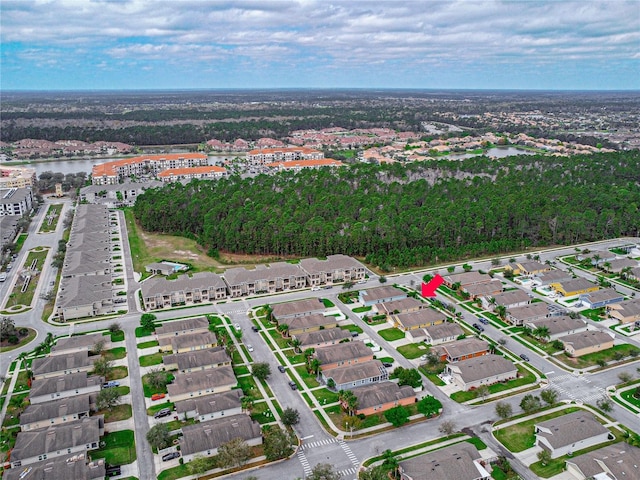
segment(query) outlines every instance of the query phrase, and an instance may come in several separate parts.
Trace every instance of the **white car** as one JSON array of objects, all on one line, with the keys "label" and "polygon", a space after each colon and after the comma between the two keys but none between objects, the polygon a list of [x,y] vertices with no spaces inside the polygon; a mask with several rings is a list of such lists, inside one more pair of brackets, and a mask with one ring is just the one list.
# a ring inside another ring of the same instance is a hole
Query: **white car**
[{"label": "white car", "polygon": [[251,344],[247,344],[246,346],[248,351],[251,352],[255,351],[254,350],[253,346]]},{"label": "white car", "polygon": [[237,323],[235,323],[234,326],[236,330],[241,330],[241,326]]}]

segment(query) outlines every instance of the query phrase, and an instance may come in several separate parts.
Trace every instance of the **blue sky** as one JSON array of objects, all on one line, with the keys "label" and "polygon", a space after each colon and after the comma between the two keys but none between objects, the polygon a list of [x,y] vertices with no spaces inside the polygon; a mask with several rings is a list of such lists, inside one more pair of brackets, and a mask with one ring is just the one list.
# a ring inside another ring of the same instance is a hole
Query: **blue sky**
[{"label": "blue sky", "polygon": [[640,89],[640,0],[576,1],[514,1],[320,0],[240,0],[236,1],[148,0],[3,0],[0,5],[1,51],[0,88],[9,90],[248,88],[414,88],[499,89]]}]

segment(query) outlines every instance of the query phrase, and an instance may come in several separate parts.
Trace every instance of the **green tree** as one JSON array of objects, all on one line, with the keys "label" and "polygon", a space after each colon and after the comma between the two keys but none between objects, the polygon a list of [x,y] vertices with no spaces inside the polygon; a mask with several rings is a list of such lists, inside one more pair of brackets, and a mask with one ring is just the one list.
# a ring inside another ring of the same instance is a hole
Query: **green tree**
[{"label": "green tree", "polygon": [[187,463],[187,467],[189,474],[195,476],[197,480],[199,478],[212,468],[212,459],[201,455],[196,455],[191,461]]},{"label": "green tree", "polygon": [[96,406],[98,410],[106,409],[110,410],[121,401],[121,395],[116,388],[107,388],[100,390],[96,397]]},{"label": "green tree", "polygon": [[417,404],[417,411],[428,417],[434,415],[438,414],[442,407],[441,402],[432,396],[428,395],[420,400]]},{"label": "green tree", "polygon": [[495,406],[496,413],[501,419],[505,419],[511,417],[512,415],[512,406],[509,404],[505,402],[497,402]]},{"label": "green tree", "polygon": [[547,450],[543,449],[537,453],[537,457],[543,466],[546,466],[551,460],[551,454]]},{"label": "green tree", "polygon": [[445,421],[440,425],[439,430],[444,435],[448,436],[452,434],[456,431],[457,427],[454,421]]},{"label": "green tree", "polygon": [[268,461],[271,461],[288,457],[293,451],[288,435],[279,427],[276,425],[269,425],[268,428],[266,426],[263,433],[264,441],[264,453]]},{"label": "green tree", "polygon": [[98,355],[102,354],[105,348],[106,343],[104,339],[100,339],[92,346],[91,351],[93,354]]},{"label": "green tree", "polygon": [[520,408],[526,413],[530,413],[541,408],[541,403],[539,398],[530,394],[526,394],[522,399],[520,403]]},{"label": "green tree", "polygon": [[112,371],[114,367],[113,362],[104,357],[99,357],[94,361],[93,366],[93,374],[104,377],[108,377]]},{"label": "green tree", "polygon": [[395,427],[399,427],[409,421],[409,413],[408,409],[403,406],[399,405],[384,412],[384,415],[387,421]]},{"label": "green tree", "polygon": [[271,373],[270,366],[267,362],[255,362],[252,367],[252,375],[259,380],[264,381],[269,377]]},{"label": "green tree", "polygon": [[152,389],[157,390],[163,390],[169,382],[167,373],[157,368],[150,370],[145,376],[146,382]]},{"label": "green tree", "polygon": [[307,476],[307,480],[340,480],[342,475],[338,472],[336,472],[331,464],[327,464],[319,463],[313,467],[311,474]]},{"label": "green tree", "polygon": [[602,399],[598,400],[596,404],[603,412],[608,413],[612,411],[613,409],[613,405],[611,401],[607,398],[600,398]]},{"label": "green tree", "polygon": [[171,441],[170,440],[169,429],[166,423],[159,423],[150,428],[150,429],[147,433],[146,438],[151,447],[160,450],[165,448],[169,446]]},{"label": "green tree", "polygon": [[223,468],[238,467],[244,465],[251,457],[251,448],[245,441],[240,438],[235,438],[221,445],[218,450],[217,460],[220,467]]},{"label": "green tree", "polygon": [[547,388],[547,389],[541,391],[540,396],[543,401],[549,405],[551,405],[557,402],[558,397],[558,393],[555,389],[551,388]]},{"label": "green tree", "polygon": [[140,323],[143,328],[147,330],[154,331],[155,331],[156,325],[155,320],[156,322],[157,317],[154,315],[149,313],[145,313],[141,315]]},{"label": "green tree", "polygon": [[485,400],[490,393],[489,387],[486,385],[480,385],[476,390],[476,395],[484,400]]},{"label": "green tree", "polygon": [[406,369],[402,367],[396,367],[392,375],[399,380],[398,384],[401,386],[408,385],[414,388],[419,388],[422,384],[422,379],[418,370],[416,369]]},{"label": "green tree", "polygon": [[300,416],[298,410],[287,406],[284,410],[281,416],[281,421],[286,427],[290,427],[294,425],[298,424]]},{"label": "green tree", "polygon": [[356,395],[352,391],[348,390],[341,390],[338,394],[339,400],[341,404],[343,409],[347,412],[348,415],[355,415],[358,409],[358,399]]},{"label": "green tree", "polygon": [[112,333],[119,333],[117,332],[121,331],[121,326],[118,322],[114,322],[110,324],[109,328],[109,332]]}]

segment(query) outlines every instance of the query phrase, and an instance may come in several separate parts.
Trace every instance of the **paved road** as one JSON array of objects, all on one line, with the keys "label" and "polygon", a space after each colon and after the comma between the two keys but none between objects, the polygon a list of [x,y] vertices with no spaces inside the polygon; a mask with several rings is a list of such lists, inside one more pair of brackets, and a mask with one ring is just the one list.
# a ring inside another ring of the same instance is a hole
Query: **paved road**
[{"label": "paved road", "polygon": [[[339,442],[325,432],[298,393],[291,391],[287,385],[288,378],[273,368],[274,372],[267,382],[283,407],[292,406],[301,412],[301,421],[297,428],[298,433],[303,439],[304,448],[291,460],[261,468],[258,475],[261,480],[277,480],[308,474],[312,466],[320,462],[330,463],[344,474],[344,479],[355,478],[355,469],[358,463],[389,448],[393,449],[439,437],[438,427],[445,421],[453,420],[459,428],[473,428],[496,452],[501,449],[483,429],[483,425],[495,419],[494,404],[470,407],[452,402],[430,383],[426,383],[427,389],[444,403],[446,409],[440,418],[358,440]],[[134,331],[139,322],[140,312],[136,311],[135,292],[139,285],[134,281],[129,249],[124,247],[129,309],[131,313],[121,316],[117,320],[125,330],[134,417],[136,425],[136,440],[141,479],[154,478],[153,457],[144,437],[149,426],[140,382],[133,380],[139,377]],[[250,330],[251,324],[246,314],[250,308],[268,303],[288,301],[315,296],[336,299],[338,290],[313,292],[307,290],[240,300],[188,309],[155,313],[160,320],[209,313],[228,315],[234,323],[239,323],[245,333],[245,342],[254,345],[253,358],[277,365],[273,354],[258,334]],[[517,353],[527,352],[533,365],[548,376],[552,387],[557,389],[563,398],[593,402],[603,389],[617,381],[616,376],[621,370],[635,373],[637,363],[598,373],[578,377],[568,374],[544,358],[533,353],[512,339],[507,346]],[[40,321],[40,314],[44,302],[40,300],[33,311],[14,316],[17,324],[35,328],[41,337],[50,332],[59,335],[70,331],[68,326],[54,326]],[[342,311],[358,324],[403,366],[412,367],[411,362],[398,354],[366,324],[359,320],[338,301],[333,301]],[[36,246],[47,245],[56,248],[61,229],[56,234],[30,235],[21,256],[26,256],[25,251]],[[391,276],[388,282],[417,286],[426,270]],[[638,417],[614,404],[613,418],[628,426],[637,425]],[[108,327],[113,319],[74,325],[74,332],[83,332]],[[542,261],[574,252],[574,247],[538,252]],[[22,351],[30,351],[33,344],[3,355],[2,364],[7,365]],[[600,242],[597,248],[607,248],[632,241],[638,243],[640,239],[625,239]],[[525,479],[536,478],[515,459],[512,463]],[[524,393],[505,400],[514,406],[514,414],[519,412],[519,403]],[[496,340],[503,334],[490,325],[484,332]],[[29,230],[35,232],[46,209],[44,205]],[[488,270],[491,266],[490,260],[473,262],[474,268]],[[48,285],[49,278],[55,278],[55,271],[45,269],[42,275]],[[473,315],[463,310],[464,321],[473,323]],[[379,286],[376,276],[371,277],[368,286]],[[246,478],[250,473],[231,475],[231,478]],[[577,275],[585,273],[575,269]],[[4,284],[0,292],[8,288]],[[361,289],[367,285],[357,285]]]}]

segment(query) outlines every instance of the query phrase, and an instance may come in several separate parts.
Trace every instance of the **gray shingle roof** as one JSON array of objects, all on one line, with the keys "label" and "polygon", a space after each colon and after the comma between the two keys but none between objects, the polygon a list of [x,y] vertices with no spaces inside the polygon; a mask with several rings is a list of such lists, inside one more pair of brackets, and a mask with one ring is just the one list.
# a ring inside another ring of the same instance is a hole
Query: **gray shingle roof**
[{"label": "gray shingle roof", "polygon": [[189,373],[181,373],[176,375],[173,383],[168,385],[167,388],[169,395],[180,395],[186,393],[195,392],[217,387],[228,385],[236,385],[237,381],[234,374],[231,366],[222,366],[217,368]]},{"label": "gray shingle roof", "polygon": [[455,364],[450,365],[449,368],[457,370],[465,383],[469,383],[495,376],[503,375],[512,372],[515,377],[518,368],[510,361],[503,357],[498,355],[489,354],[461,361]]},{"label": "gray shingle roof", "polygon": [[546,272],[538,277],[542,282],[544,284],[566,281],[572,278],[571,274],[561,270],[551,270],[553,271]]},{"label": "gray shingle roof", "polygon": [[272,305],[272,313],[276,318],[280,318],[289,316],[300,315],[307,313],[313,313],[323,311],[325,307],[320,300],[316,298],[305,299],[289,302],[276,304]]},{"label": "gray shingle roof", "polygon": [[208,272],[198,272],[190,276],[186,274],[179,275],[175,280],[168,280],[163,277],[154,277],[149,279],[142,283],[141,287],[143,298],[153,297],[159,295],[168,295],[174,292],[200,290],[214,290],[222,288],[226,289],[226,285],[220,276],[214,273]]},{"label": "gray shingle roof", "polygon": [[618,480],[625,479],[629,480],[636,479],[640,479],[640,448],[624,443],[616,443],[567,460],[567,464],[574,464],[586,478],[592,478],[599,474],[606,473],[611,475]]},{"label": "gray shingle roof", "polygon": [[498,280],[494,279],[488,282],[478,283],[461,287],[471,295],[478,296],[491,295],[496,293],[494,292],[501,292],[504,287],[502,283]]},{"label": "gray shingle roof", "polygon": [[505,306],[517,303],[526,302],[530,301],[528,294],[523,291],[518,289],[518,290],[509,291],[498,294],[492,296],[495,300],[495,305],[501,305]]},{"label": "gray shingle roof", "polygon": [[547,327],[550,335],[556,335],[560,333],[566,332],[585,327],[587,323],[583,320],[579,319],[573,319],[568,316],[557,316],[533,321],[529,322],[533,329],[540,327]]},{"label": "gray shingle roof", "polygon": [[488,342],[477,338],[469,338],[457,341],[438,347],[447,353],[452,358],[457,358],[481,352],[486,352],[489,348]]},{"label": "gray shingle roof", "polygon": [[408,310],[415,309],[419,309],[426,308],[428,305],[417,299],[410,297],[402,299],[388,302],[382,302],[377,304],[378,312],[386,312],[388,315],[396,311],[401,312]]},{"label": "gray shingle roof", "polygon": [[267,280],[279,278],[293,278],[307,276],[305,272],[297,266],[286,262],[277,262],[268,266],[262,265],[258,265],[254,270],[249,270],[241,267],[228,269],[224,274],[224,279],[230,287],[236,286],[245,283],[250,283],[262,280]]},{"label": "gray shingle roof", "polygon": [[450,274],[443,276],[444,280],[451,284],[459,283],[463,287],[474,284],[481,283],[486,283],[491,281],[492,279],[489,275],[474,271],[469,272],[465,272],[454,274]]},{"label": "gray shingle roof", "polygon": [[529,319],[547,315],[550,313],[547,304],[543,302],[539,302],[518,307],[515,307],[508,309],[508,315],[512,317],[522,321],[526,321]]},{"label": "gray shingle roof", "polygon": [[156,329],[156,334],[159,336],[180,332],[194,330],[198,330],[202,329],[207,330],[209,326],[209,323],[206,317],[202,316],[200,317],[190,318],[182,320],[166,322]]},{"label": "gray shingle roof", "polygon": [[334,341],[339,341],[352,336],[349,331],[338,328],[331,328],[312,332],[307,332],[294,335],[301,343],[301,345],[312,345],[325,342]]},{"label": "gray shingle roof", "polygon": [[[544,437],[554,449],[556,449],[573,444],[586,439],[609,432],[590,412],[583,411],[579,411],[564,415],[536,424],[536,435]],[[551,434],[539,431],[537,427],[549,429]]]},{"label": "gray shingle roof", "polygon": [[168,355],[163,356],[163,361],[164,365],[178,364],[178,370],[184,370],[222,363],[229,362],[230,358],[223,347],[216,347],[207,349]]},{"label": "gray shingle roof", "polygon": [[363,409],[372,407],[409,398],[415,398],[415,393],[412,387],[405,385],[401,387],[394,382],[386,381],[358,387],[351,390],[358,399],[358,409]]},{"label": "gray shingle roof", "polygon": [[113,301],[113,289],[111,276],[107,275],[86,275],[61,279],[56,305],[61,308],[67,308],[98,304],[107,304]]},{"label": "gray shingle roof", "polygon": [[361,341],[353,341],[339,344],[321,347],[316,349],[315,355],[322,365],[361,358],[373,355],[373,351]]},{"label": "gray shingle roof", "polygon": [[72,456],[64,457],[58,457],[40,462],[33,463],[23,467],[15,467],[4,471],[3,480],[100,480],[104,479],[106,472],[104,459],[99,459],[88,464],[84,454],[77,453]]},{"label": "gray shingle roof", "polygon": [[237,438],[240,438],[246,441],[251,439],[261,437],[261,432],[260,425],[245,414],[241,414],[209,421],[183,427],[183,436],[181,440],[181,451],[184,456],[218,448],[223,444]]},{"label": "gray shingle roof", "polygon": [[90,411],[90,394],[83,394],[36,404],[29,405],[20,416],[20,425],[25,425],[46,420]]},{"label": "gray shingle roof", "polygon": [[454,336],[456,337],[463,334],[464,332],[461,327],[457,324],[452,322],[446,322],[441,324],[433,325],[423,328],[427,333],[433,340],[437,340]]},{"label": "gray shingle roof", "polygon": [[388,298],[399,296],[407,296],[406,292],[396,287],[387,285],[388,286],[383,286],[371,288],[367,288],[362,295],[363,300],[367,302],[376,301],[383,299]]},{"label": "gray shingle roof", "polygon": [[310,274],[315,274],[325,272],[332,272],[336,270],[361,269],[365,267],[359,262],[353,258],[342,254],[338,254],[334,255],[329,255],[325,260],[321,260],[314,258],[308,258],[300,260],[300,265],[302,269]]},{"label": "gray shingle roof", "polygon": [[623,316],[627,317],[636,315],[640,314],[640,298],[636,298],[634,299],[628,300],[611,307],[620,312]]},{"label": "gray shingle roof", "polygon": [[578,291],[595,287],[595,284],[583,278],[578,278],[566,281],[559,282],[565,292],[569,292]]},{"label": "gray shingle roof", "polygon": [[590,347],[613,341],[613,338],[608,333],[597,330],[590,330],[569,335],[558,338],[564,343],[572,345],[575,351]]},{"label": "gray shingle roof", "polygon": [[70,374],[56,377],[38,379],[33,381],[30,391],[30,396],[34,397],[74,390],[103,383],[104,378],[96,376],[88,376],[87,372],[78,372]]},{"label": "gray shingle roof", "polygon": [[399,464],[403,472],[407,474],[412,480],[476,480],[483,477],[473,460],[479,460],[481,456],[475,447],[466,441],[406,460],[402,460]]},{"label": "gray shingle roof", "polygon": [[32,363],[32,370],[35,375],[39,375],[71,369],[85,367],[93,364],[96,357],[89,357],[87,350],[73,353],[39,358],[34,359]]},{"label": "gray shingle roof", "polygon": [[280,323],[288,325],[290,330],[296,330],[324,326],[335,325],[337,322],[336,318],[332,316],[325,316],[321,314],[312,314],[298,317],[281,319]]},{"label": "gray shingle roof", "polygon": [[585,298],[588,298],[589,302],[594,303],[606,301],[611,301],[619,298],[621,302],[625,295],[619,293],[611,288],[607,288],[585,294],[584,295]]},{"label": "gray shingle roof", "polygon": [[216,344],[217,342],[216,335],[208,331],[206,332],[201,332],[186,334],[182,334],[175,336],[167,337],[159,339],[159,345],[162,347],[166,346],[170,344],[174,352],[186,348],[193,348]]},{"label": "gray shingle roof", "polygon": [[58,353],[79,348],[86,348],[90,349],[100,341],[109,341],[109,337],[105,336],[100,333],[92,333],[94,334],[79,335],[59,338],[51,349],[51,353]]},{"label": "gray shingle roof", "polygon": [[333,379],[337,385],[353,382],[364,379],[380,376],[386,371],[379,360],[371,360],[365,362],[337,367],[326,372],[326,376]]},{"label": "gray shingle roof", "polygon": [[12,461],[16,461],[73,447],[98,442],[100,437],[100,428],[104,423],[104,419],[102,415],[98,416],[86,417],[81,420],[73,422],[41,429],[23,432],[18,433],[16,443],[11,456]]},{"label": "gray shingle roof", "polygon": [[203,397],[176,402],[175,406],[178,413],[183,413],[196,410],[200,416],[240,407],[243,394],[242,389],[234,389],[229,391],[210,395]]},{"label": "gray shingle roof", "polygon": [[415,326],[443,321],[447,318],[443,313],[431,308],[425,308],[415,312],[401,313],[396,316],[397,320],[406,328],[411,328]]}]

